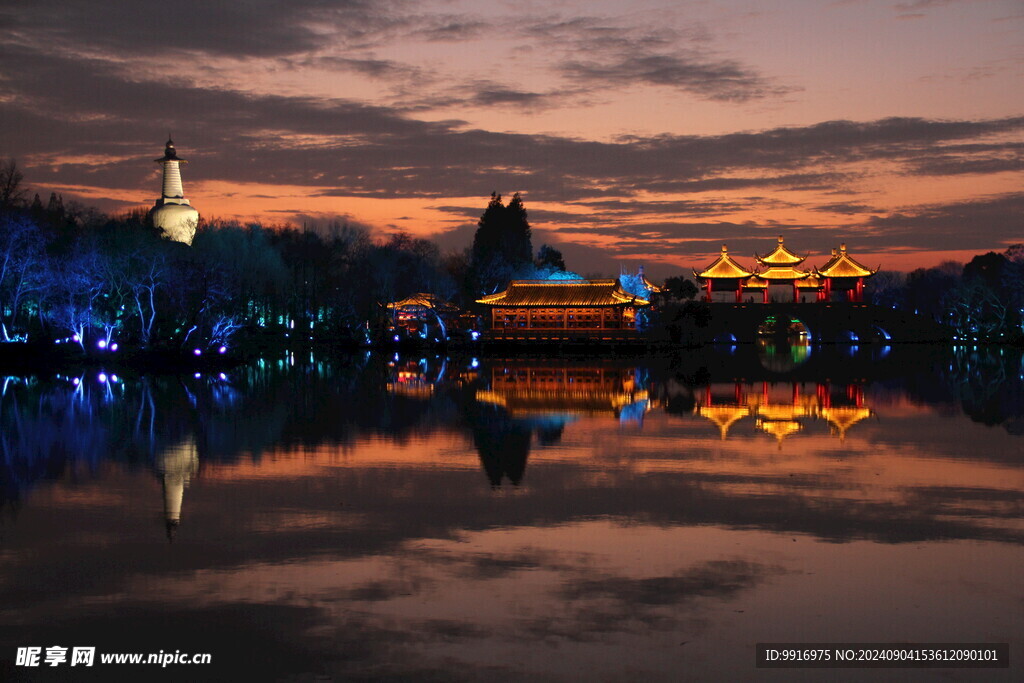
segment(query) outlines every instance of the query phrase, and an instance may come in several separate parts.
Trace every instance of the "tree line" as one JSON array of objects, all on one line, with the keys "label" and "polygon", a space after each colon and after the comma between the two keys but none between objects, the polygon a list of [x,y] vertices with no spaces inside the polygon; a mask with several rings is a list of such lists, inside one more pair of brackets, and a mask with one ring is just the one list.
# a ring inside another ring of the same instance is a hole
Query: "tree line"
[{"label": "tree line", "polygon": [[366,229],[338,222],[307,228],[215,220],[200,222],[191,247],[163,238],[142,209],[111,217],[52,195],[45,205],[37,195],[30,202],[15,162],[0,163],[0,338],[4,341],[56,340],[92,351],[114,345],[206,351],[218,350],[241,332],[250,341],[290,339],[366,343],[386,324],[386,304],[419,292],[431,293],[464,307],[515,277],[579,276],[565,272],[561,253],[545,244],[534,261],[526,212],[518,194],[505,206],[497,193],[479,221],[473,248],[444,255],[434,242],[399,232],[374,239]]},{"label": "tree line", "polygon": [[[363,228],[338,222],[310,229],[216,220],[201,222],[191,247],[164,239],[142,209],[111,217],[52,195],[46,204],[36,195],[31,201],[15,162],[0,162],[0,341],[60,341],[91,350],[115,344],[206,351],[221,348],[242,332],[248,340],[317,340],[364,344],[387,325],[387,303],[426,291],[469,310],[476,299],[504,288],[511,279],[574,279],[582,276],[568,270],[561,252],[545,244],[534,255],[529,217],[518,193],[506,203],[495,192],[481,215],[471,248],[443,255],[434,242],[401,232],[375,238]],[[960,337],[999,341],[1020,340],[1024,335],[1024,245],[1014,245],[1002,253],[981,254],[965,266],[949,263],[908,273],[881,272],[867,281],[868,293],[875,303],[926,315],[953,328]],[[651,297],[638,278],[625,277],[622,284],[633,293],[665,306],[692,300],[698,289],[686,277],[669,278],[665,293]]]},{"label": "tree line", "polygon": [[866,292],[873,303],[922,315],[951,328],[959,341],[987,341],[1020,343],[1024,338],[1024,244],[1014,244],[1002,252],[989,252],[975,257],[966,264],[948,261],[931,268],[920,268],[905,274],[893,271],[881,271],[866,282]]}]

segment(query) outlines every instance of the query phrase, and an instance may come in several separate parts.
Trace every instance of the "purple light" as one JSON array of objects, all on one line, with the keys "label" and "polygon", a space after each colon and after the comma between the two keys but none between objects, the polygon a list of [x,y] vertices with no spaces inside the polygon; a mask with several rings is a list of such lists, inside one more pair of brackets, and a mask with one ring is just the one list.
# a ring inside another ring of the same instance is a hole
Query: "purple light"
[{"label": "purple light", "polygon": [[107,379],[107,375],[104,373],[100,373],[97,378],[100,383],[106,383]]},{"label": "purple light", "polygon": [[119,380],[118,376],[115,374],[111,374],[110,379],[111,383],[117,383]]},{"label": "purple light", "polygon": [[109,348],[110,348],[111,351],[115,351],[115,353],[118,349],[118,344],[116,343],[112,343]]},{"label": "purple light", "polygon": [[102,339],[97,342],[97,347],[101,349],[105,349],[107,345],[107,341]]},{"label": "purple light", "polygon": [[397,342],[400,340],[399,334],[394,336],[394,341]]},{"label": "purple light", "polygon": [[78,334],[74,334],[72,338],[74,342],[80,342],[81,340],[79,335]]},{"label": "purple light", "polygon": [[195,356],[200,356],[202,352],[201,351],[199,348],[195,348],[193,352]]},{"label": "purple light", "polygon": [[222,354],[226,353],[227,349],[227,347],[225,346],[221,346],[218,351],[219,351],[220,354]]},{"label": "purple light", "polygon": [[76,377],[77,378],[73,378],[72,381],[73,385],[78,386],[80,383],[80,379]]},{"label": "purple light", "polygon": [[226,374],[222,372],[222,373],[219,374],[219,378],[226,381],[227,379],[227,378]]},{"label": "purple light", "polygon": [[198,379],[201,377],[201,373],[198,373],[198,372],[194,374],[194,378]]}]

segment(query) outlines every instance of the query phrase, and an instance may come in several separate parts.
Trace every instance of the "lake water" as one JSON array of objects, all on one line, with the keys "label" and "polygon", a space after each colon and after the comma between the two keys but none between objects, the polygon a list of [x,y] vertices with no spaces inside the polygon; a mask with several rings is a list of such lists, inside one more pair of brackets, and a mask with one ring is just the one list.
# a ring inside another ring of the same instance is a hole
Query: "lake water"
[{"label": "lake water", "polygon": [[[1020,680],[1024,655],[1024,367],[1019,350],[909,347],[764,348],[739,347],[654,358],[588,359],[285,355],[219,374],[123,377],[95,370],[77,376],[5,378],[0,399],[2,478],[0,500],[0,678],[174,678],[181,680],[668,680],[823,679]],[[1011,670],[760,670],[753,668],[755,642],[1011,643]],[[96,647],[96,666],[17,667],[17,647]],[[161,652],[211,653],[211,665],[101,666],[98,653]]]}]

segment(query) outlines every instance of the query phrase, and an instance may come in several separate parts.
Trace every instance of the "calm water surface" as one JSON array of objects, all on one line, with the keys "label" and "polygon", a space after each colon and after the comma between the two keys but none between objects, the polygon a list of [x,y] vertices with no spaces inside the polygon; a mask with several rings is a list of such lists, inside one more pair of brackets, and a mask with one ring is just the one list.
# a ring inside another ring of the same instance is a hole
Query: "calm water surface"
[{"label": "calm water surface", "polygon": [[[835,679],[1020,680],[1024,654],[1024,366],[1018,351],[913,348],[745,349],[632,360],[488,359],[374,355],[274,358],[220,375],[120,377],[92,372],[77,377],[5,378],[0,399],[0,614],[0,678],[68,678],[71,669],[28,669],[13,665],[18,646],[96,646],[98,652],[209,652],[213,665],[160,670],[103,666],[84,672],[99,680],[166,673],[178,679],[656,680]],[[1010,642],[1011,670],[755,671],[753,644],[763,642]]]}]

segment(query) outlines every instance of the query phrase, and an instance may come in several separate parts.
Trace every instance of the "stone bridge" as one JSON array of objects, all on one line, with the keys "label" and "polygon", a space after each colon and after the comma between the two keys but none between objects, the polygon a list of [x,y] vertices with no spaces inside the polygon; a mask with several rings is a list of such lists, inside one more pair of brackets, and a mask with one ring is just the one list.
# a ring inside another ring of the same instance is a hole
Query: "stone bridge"
[{"label": "stone bridge", "polygon": [[745,343],[754,342],[762,335],[784,338],[794,331],[806,331],[811,343],[936,342],[950,340],[950,331],[927,318],[908,312],[864,303],[837,302],[827,303],[709,303],[710,317],[707,332],[715,341]]}]

